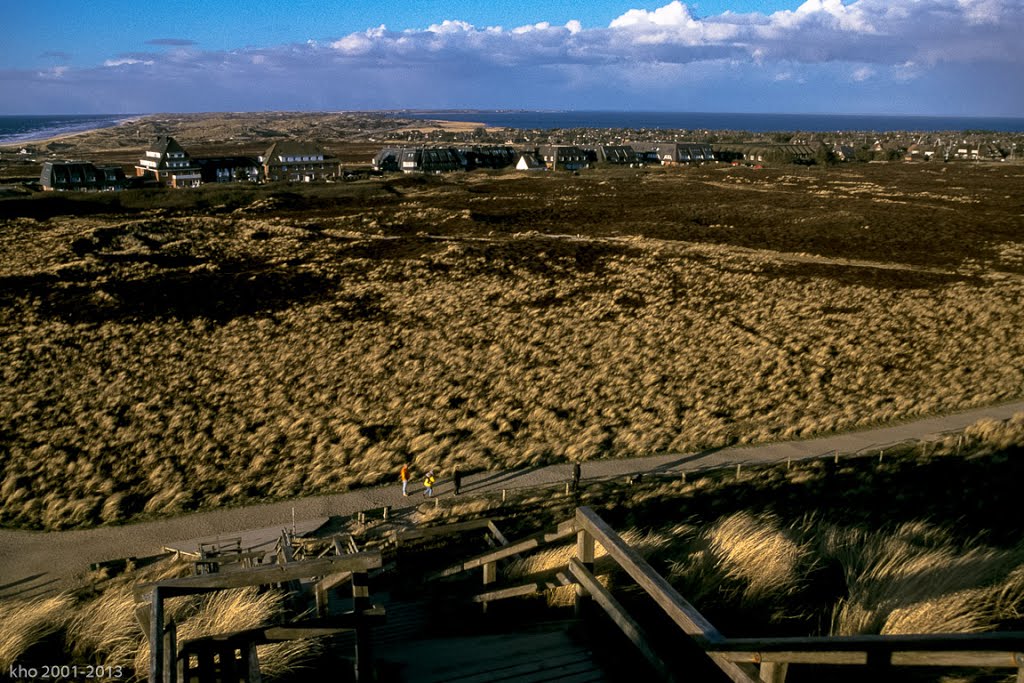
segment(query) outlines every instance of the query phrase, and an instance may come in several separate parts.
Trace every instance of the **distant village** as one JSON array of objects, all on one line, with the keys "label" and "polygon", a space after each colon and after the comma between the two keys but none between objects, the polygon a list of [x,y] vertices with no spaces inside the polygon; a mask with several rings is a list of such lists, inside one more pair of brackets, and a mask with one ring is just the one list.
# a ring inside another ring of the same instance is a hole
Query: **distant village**
[{"label": "distant village", "polygon": [[317,143],[287,140],[274,142],[259,156],[192,157],[172,136],[160,135],[150,144],[134,168],[134,175],[126,174],[123,165],[93,163],[88,161],[45,161],[39,179],[43,190],[109,191],[141,187],[193,188],[204,184],[239,182],[305,182],[342,180],[388,173],[442,174],[479,169],[513,169],[524,172],[565,171],[575,172],[598,166],[690,165],[716,163],[755,165],[766,163],[814,164],[859,161],[906,161],[910,162],[995,161],[1012,160],[1016,150],[965,138],[960,141],[923,139],[901,147],[877,141],[858,145],[794,138],[777,142],[710,142],[648,141],[608,144],[597,141],[595,131],[576,132],[588,139],[579,144],[530,144],[528,139],[516,140],[514,144],[473,144],[426,140],[383,147],[367,165],[342,164]]}]

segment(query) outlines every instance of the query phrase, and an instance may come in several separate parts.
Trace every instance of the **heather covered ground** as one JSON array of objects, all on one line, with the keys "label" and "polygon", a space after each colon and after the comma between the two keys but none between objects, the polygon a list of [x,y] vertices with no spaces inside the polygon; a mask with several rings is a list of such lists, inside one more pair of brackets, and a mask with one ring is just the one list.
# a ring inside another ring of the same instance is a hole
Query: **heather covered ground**
[{"label": "heather covered ground", "polygon": [[440,178],[397,177],[317,186],[209,187],[187,192],[135,191],[103,195],[49,195],[0,201],[0,448],[0,524],[55,529],[390,482],[405,458],[419,471],[458,465],[466,471],[790,439],[980,405],[1024,396],[1022,169],[1008,165],[862,165],[822,168],[599,169],[574,175],[458,174]]}]

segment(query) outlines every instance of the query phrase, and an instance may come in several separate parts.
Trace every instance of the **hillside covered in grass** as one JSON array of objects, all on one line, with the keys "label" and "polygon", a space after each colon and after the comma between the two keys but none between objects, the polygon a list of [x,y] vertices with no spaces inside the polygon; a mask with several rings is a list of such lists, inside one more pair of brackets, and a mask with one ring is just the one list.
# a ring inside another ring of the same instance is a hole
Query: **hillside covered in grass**
[{"label": "hillside covered in grass", "polygon": [[867,166],[801,170],[706,169],[600,170],[576,176],[473,173],[440,178],[394,178],[321,186],[209,187],[193,191],[135,191],[98,196],[52,195],[0,201],[0,450],[0,524],[53,529],[119,522],[137,517],[344,489],[394,480],[404,459],[415,468],[502,468],[797,438],[1024,396],[1022,173],[1017,166],[943,167]]}]

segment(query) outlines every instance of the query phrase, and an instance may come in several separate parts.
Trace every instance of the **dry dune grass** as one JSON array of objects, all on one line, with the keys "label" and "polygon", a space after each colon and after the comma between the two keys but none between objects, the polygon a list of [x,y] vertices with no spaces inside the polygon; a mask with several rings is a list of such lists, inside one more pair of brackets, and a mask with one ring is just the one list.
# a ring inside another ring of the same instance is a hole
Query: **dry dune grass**
[{"label": "dry dune grass", "polygon": [[[730,195],[683,173],[488,182],[412,178],[280,192],[266,212],[218,213],[220,194],[196,193],[209,207],[2,221],[0,249],[0,354],[5,359],[0,404],[8,456],[0,474],[0,524],[49,528],[85,526],[256,500],[327,492],[392,480],[406,458],[416,471],[524,467],[567,460],[679,451],[802,437],[1019,397],[1024,389],[1023,282],[1000,258],[1015,241],[1001,203],[985,200],[978,211],[955,218],[992,238],[953,244],[948,227],[918,217],[947,214],[944,200],[924,197],[891,215],[852,194],[823,207],[772,177],[748,177],[780,205],[728,205]],[[796,262],[783,253],[845,250],[844,257],[905,258],[902,271],[826,261]],[[901,179],[871,178],[894,193]],[[988,177],[977,180],[968,195],[986,191]],[[194,195],[160,195],[171,205]]]},{"label": "dry dune grass", "polygon": [[945,532],[916,523],[902,526],[885,535],[867,534],[860,530],[829,528],[824,531],[824,558],[838,561],[845,575],[849,595],[837,605],[832,620],[832,631],[838,635],[963,632],[977,632],[991,630],[1006,621],[1020,617],[1024,596],[1024,548],[997,549],[970,542],[959,548]]},{"label": "dry dune grass", "polygon": [[74,602],[70,595],[59,595],[54,597],[38,599],[18,600],[0,603],[0,670],[8,670],[33,645],[47,637],[62,630],[67,621],[69,609]]}]

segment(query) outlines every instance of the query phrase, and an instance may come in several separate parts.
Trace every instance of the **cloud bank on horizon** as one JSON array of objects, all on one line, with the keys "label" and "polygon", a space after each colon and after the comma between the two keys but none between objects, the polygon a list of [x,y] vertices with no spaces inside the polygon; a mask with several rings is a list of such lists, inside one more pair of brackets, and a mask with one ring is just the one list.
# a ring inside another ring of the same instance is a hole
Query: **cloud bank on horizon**
[{"label": "cloud bank on horizon", "polygon": [[702,18],[676,0],[656,9],[629,9],[604,27],[585,27],[577,19],[557,26],[544,22],[514,27],[476,26],[452,17],[422,28],[394,29],[381,25],[326,41],[211,51],[186,38],[155,37],[146,43],[164,49],[115,55],[93,68],[54,67],[42,70],[9,70],[0,73],[7,109],[24,114],[26,101],[38,112],[106,112],[430,108],[544,108],[721,111],[890,113],[953,115],[1024,116],[1024,93],[1018,78],[1024,71],[1024,3],[1017,0],[808,0],[795,9],[768,14],[727,12]]}]

